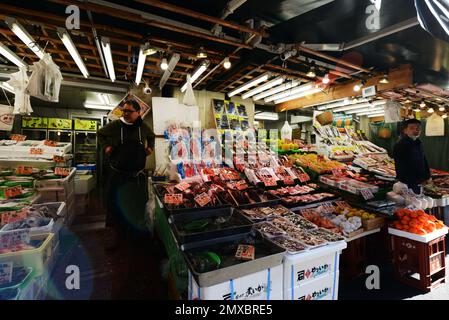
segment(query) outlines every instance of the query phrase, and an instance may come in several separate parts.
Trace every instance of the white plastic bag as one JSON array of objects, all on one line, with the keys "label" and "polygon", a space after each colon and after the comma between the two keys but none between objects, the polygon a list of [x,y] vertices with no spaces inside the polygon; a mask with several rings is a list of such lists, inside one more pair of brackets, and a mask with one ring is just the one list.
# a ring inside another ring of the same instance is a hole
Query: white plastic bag
[{"label": "white plastic bag", "polygon": [[285,123],[281,130],[281,136],[282,140],[287,140],[291,141],[292,139],[292,129],[288,122],[289,121],[285,121]]},{"label": "white plastic bag", "polygon": [[197,105],[192,86],[191,81],[190,75],[187,75],[187,88],[184,96],[183,103],[184,105],[189,106],[195,106]]}]

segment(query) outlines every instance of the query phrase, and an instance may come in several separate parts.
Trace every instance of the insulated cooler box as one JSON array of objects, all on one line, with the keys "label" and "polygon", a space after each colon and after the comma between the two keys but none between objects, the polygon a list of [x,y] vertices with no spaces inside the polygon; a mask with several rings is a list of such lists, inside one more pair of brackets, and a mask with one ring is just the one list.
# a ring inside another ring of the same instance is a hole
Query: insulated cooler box
[{"label": "insulated cooler box", "polygon": [[284,261],[284,300],[308,299],[319,300],[317,299],[332,300],[337,300],[338,294],[339,261],[342,250],[346,248],[348,244],[344,241],[335,243],[293,255],[289,254],[285,254]]},{"label": "insulated cooler box", "polygon": [[283,296],[283,265],[278,266],[235,279],[231,279],[222,283],[207,287],[199,287],[190,271],[189,273],[189,284],[188,293],[189,300],[282,300]]}]

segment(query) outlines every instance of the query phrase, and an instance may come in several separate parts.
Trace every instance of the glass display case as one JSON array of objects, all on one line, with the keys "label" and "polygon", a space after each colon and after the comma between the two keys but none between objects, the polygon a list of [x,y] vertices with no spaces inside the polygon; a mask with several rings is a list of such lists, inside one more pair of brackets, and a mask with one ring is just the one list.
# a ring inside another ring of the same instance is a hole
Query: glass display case
[{"label": "glass display case", "polygon": [[75,165],[82,164],[96,164],[97,142],[97,137],[96,132],[75,132],[75,138],[74,142],[75,152]]},{"label": "glass display case", "polygon": [[53,141],[60,142],[65,142],[72,143],[72,132],[70,131],[65,131],[49,130],[48,133],[48,139]]},{"label": "glass display case", "polygon": [[47,139],[47,130],[45,129],[22,129],[21,131],[22,135],[25,135],[27,140],[43,140]]}]

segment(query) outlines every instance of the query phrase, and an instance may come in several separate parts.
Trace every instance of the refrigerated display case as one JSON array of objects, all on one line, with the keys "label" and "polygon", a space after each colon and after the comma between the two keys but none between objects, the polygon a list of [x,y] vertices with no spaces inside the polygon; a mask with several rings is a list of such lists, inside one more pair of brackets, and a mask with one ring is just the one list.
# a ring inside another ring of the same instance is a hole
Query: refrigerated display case
[{"label": "refrigerated display case", "polygon": [[53,141],[60,142],[67,142],[72,143],[72,131],[54,130],[48,130],[48,139]]},{"label": "refrigerated display case", "polygon": [[75,150],[75,165],[82,164],[96,164],[97,142],[97,137],[96,132],[75,132],[75,138],[74,142]]},{"label": "refrigerated display case", "polygon": [[47,138],[47,130],[45,129],[22,129],[21,132],[22,135],[25,135],[27,140],[46,140]]}]

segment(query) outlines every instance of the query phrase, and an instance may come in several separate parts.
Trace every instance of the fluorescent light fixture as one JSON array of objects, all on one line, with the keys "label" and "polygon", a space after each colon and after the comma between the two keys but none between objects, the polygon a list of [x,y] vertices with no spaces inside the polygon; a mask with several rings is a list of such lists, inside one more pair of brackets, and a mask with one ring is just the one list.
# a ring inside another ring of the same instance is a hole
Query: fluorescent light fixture
[{"label": "fluorescent light fixture", "polygon": [[[449,36],[449,30],[444,22],[442,18],[435,9],[429,2],[429,0],[425,0],[426,3],[429,9],[437,20],[441,26],[445,31]],[[435,0],[433,1],[446,16],[444,20],[448,20],[447,19],[449,16],[449,12],[444,6],[440,4],[438,0]]]},{"label": "fluorescent light fixture", "polygon": [[5,45],[2,43],[0,43],[0,54],[2,55],[10,61],[20,68],[26,66],[26,64],[13,52]]},{"label": "fluorescent light fixture", "polygon": [[231,63],[229,57],[227,57],[224,59],[223,66],[225,69],[230,69],[231,67]]},{"label": "fluorescent light fixture", "polygon": [[101,105],[90,103],[86,103],[85,102],[84,107],[88,109],[105,110],[112,110],[116,107],[114,106],[109,106]]},{"label": "fluorescent light fixture", "polygon": [[135,82],[138,86],[141,82],[141,81],[143,74],[146,59],[146,55],[144,52],[145,50],[145,46],[141,46],[139,52],[138,64],[136,74],[136,76]]},{"label": "fluorescent light fixture", "polygon": [[261,120],[270,120],[275,121],[279,120],[279,116],[278,113],[268,112],[260,112],[262,113],[255,114],[254,119]]},{"label": "fluorescent light fixture", "polygon": [[369,115],[375,113],[385,113],[385,110],[383,109],[372,109],[367,111],[361,112],[357,112],[357,116],[364,116]]},{"label": "fluorescent light fixture", "polygon": [[197,58],[202,59],[203,59],[207,58],[207,54],[205,50],[204,51],[204,47],[200,47],[200,48],[197,54]]},{"label": "fluorescent light fixture", "polygon": [[387,102],[384,100],[380,100],[382,101],[377,101],[370,103],[358,103],[351,105],[339,108],[334,110],[336,112],[341,112],[343,111],[347,113],[347,111],[353,110],[362,109],[370,107],[375,107],[380,106],[385,104]]},{"label": "fluorescent light fixture", "polygon": [[380,113],[375,113],[368,115],[368,118],[371,118],[384,116],[384,112]]},{"label": "fluorescent light fixture", "polygon": [[[193,84],[201,75],[203,73],[206,71],[209,65],[209,61],[207,60],[206,60],[195,70],[191,76],[191,83]],[[187,82],[182,86],[181,91],[182,92],[184,92],[187,88]]]},{"label": "fluorescent light fixture", "polygon": [[159,87],[161,89],[164,87],[166,82],[175,68],[180,59],[180,54],[176,53],[174,53],[170,59],[167,70],[166,69],[160,80]]},{"label": "fluorescent light fixture", "polygon": [[252,90],[251,90],[244,94],[242,96],[243,99],[246,99],[252,96],[267,90],[275,86],[281,85],[284,81],[284,78],[282,77],[277,77],[277,78],[261,85]]},{"label": "fluorescent light fixture", "polygon": [[320,111],[337,108],[348,106],[352,106],[368,102],[370,101],[367,99],[363,99],[355,101],[346,98],[341,100],[330,104],[326,104],[319,107],[317,109]]},{"label": "fluorescent light fixture", "polygon": [[363,113],[375,112],[379,111],[384,111],[384,107],[382,106],[378,106],[380,107],[372,107],[361,109],[348,111],[344,113],[348,114],[352,114],[363,115]]},{"label": "fluorescent light fixture", "polygon": [[12,92],[10,93],[15,93],[15,90],[14,89],[9,83],[5,82],[0,82],[0,87],[7,91]]},{"label": "fluorescent light fixture", "polygon": [[288,97],[288,96],[292,95],[313,89],[314,85],[315,84],[309,83],[304,84],[304,85],[290,89],[284,91],[275,95],[270,96],[264,99],[265,102],[269,102],[280,99]]},{"label": "fluorescent light fixture", "polygon": [[298,93],[284,98],[279,99],[274,101],[275,104],[277,104],[293,100],[299,98],[318,93],[322,91],[321,88],[313,88],[313,89],[303,92]]},{"label": "fluorescent light fixture", "polygon": [[288,83],[284,84],[269,90],[261,93],[253,97],[253,100],[260,100],[266,97],[268,97],[283,91],[296,87],[300,85],[300,82],[295,80],[292,81]]},{"label": "fluorescent light fixture", "polygon": [[18,23],[16,19],[8,17],[7,18],[6,16],[5,21],[8,26],[24,44],[28,46],[29,50],[30,48],[41,60],[44,56],[44,52],[42,48],[37,44],[33,38],[26,30],[22,25]]},{"label": "fluorescent light fixture", "polygon": [[82,59],[71,38],[69,34],[66,29],[62,28],[57,28],[57,33],[66,48],[70,54],[80,70],[84,77],[87,78],[89,77],[89,73]]},{"label": "fluorescent light fixture", "polygon": [[160,65],[161,69],[165,71],[166,70],[168,69],[168,63],[166,58],[163,58]]},{"label": "fluorescent light fixture", "polygon": [[246,83],[235,89],[229,93],[229,97],[231,97],[254,86],[255,86],[260,83],[268,80],[271,75],[272,74],[268,72]]},{"label": "fluorescent light fixture", "polygon": [[111,48],[110,42],[109,38],[105,37],[101,37],[101,44],[102,48],[105,58],[109,76],[112,82],[114,82],[116,78],[115,73]]}]

